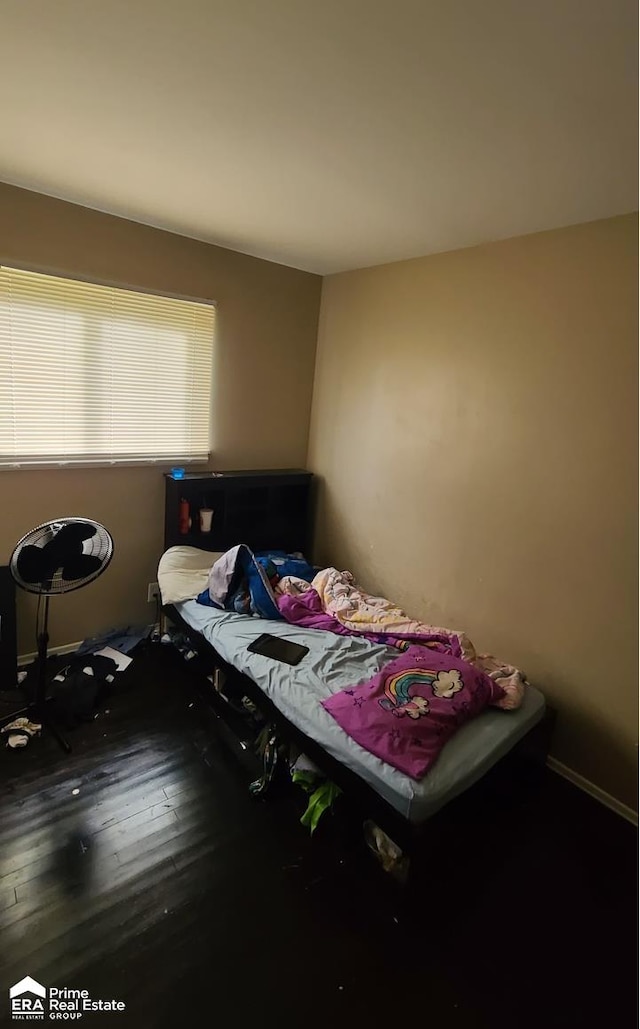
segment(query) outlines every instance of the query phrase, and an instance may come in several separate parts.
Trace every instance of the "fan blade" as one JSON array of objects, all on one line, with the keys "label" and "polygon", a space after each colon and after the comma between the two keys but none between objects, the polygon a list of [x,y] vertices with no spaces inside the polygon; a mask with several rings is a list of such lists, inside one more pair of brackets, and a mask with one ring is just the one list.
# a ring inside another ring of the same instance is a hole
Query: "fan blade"
[{"label": "fan blade", "polygon": [[101,567],[102,562],[100,558],[88,555],[81,554],[67,559],[62,567],[62,577],[66,580],[74,580],[84,578],[90,575]]},{"label": "fan blade", "polygon": [[55,566],[56,570],[67,561],[83,553],[82,546],[83,542],[96,534],[96,530],[94,526],[81,523],[75,523],[62,527],[43,549],[43,553]]},{"label": "fan blade", "polygon": [[16,565],[18,573],[26,583],[37,584],[43,581],[46,577],[46,567],[43,573],[42,548],[32,545],[27,545],[22,548],[17,557]]}]

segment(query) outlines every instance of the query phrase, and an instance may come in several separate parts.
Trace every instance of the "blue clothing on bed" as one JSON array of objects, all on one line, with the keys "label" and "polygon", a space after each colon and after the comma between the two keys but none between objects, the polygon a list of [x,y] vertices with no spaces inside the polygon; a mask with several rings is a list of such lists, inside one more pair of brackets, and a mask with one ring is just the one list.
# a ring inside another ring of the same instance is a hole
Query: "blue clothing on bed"
[{"label": "blue clothing on bed", "polygon": [[225,586],[222,591],[214,591],[219,600],[212,600],[209,587],[197,597],[197,602],[206,606],[236,611],[238,613],[282,620],[275,597],[274,587],[280,577],[291,575],[311,581],[317,571],[301,556],[289,555],[282,551],[263,552],[257,555],[246,545],[241,544],[224,555],[213,565],[224,569]]}]

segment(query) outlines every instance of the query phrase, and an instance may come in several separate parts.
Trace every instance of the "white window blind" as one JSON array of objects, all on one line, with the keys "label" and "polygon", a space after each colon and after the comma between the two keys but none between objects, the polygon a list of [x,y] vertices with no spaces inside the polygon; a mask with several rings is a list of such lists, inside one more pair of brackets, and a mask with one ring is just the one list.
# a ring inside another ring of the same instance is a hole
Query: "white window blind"
[{"label": "white window blind", "polygon": [[0,269],[0,467],[46,464],[191,461],[207,459],[210,448],[214,307],[209,304],[153,295],[4,267]]}]

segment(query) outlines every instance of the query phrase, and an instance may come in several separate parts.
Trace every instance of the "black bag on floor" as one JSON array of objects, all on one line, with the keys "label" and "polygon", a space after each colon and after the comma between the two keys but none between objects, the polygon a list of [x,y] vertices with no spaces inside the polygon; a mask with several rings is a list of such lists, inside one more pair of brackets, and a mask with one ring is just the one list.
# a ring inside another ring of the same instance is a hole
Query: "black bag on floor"
[{"label": "black bag on floor", "polygon": [[107,676],[114,676],[117,671],[116,661],[100,655],[81,655],[73,657],[64,670],[50,684],[49,694],[57,720],[69,727],[93,720],[100,704],[107,694],[111,685],[107,680]]}]

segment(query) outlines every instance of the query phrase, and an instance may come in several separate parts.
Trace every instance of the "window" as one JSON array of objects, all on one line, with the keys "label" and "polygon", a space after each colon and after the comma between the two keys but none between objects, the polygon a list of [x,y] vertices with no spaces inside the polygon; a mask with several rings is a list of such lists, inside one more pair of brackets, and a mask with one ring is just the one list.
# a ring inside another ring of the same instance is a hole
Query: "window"
[{"label": "window", "polygon": [[153,295],[4,267],[0,269],[0,467],[16,467],[47,464],[206,461],[210,447],[214,307],[210,304]]}]

